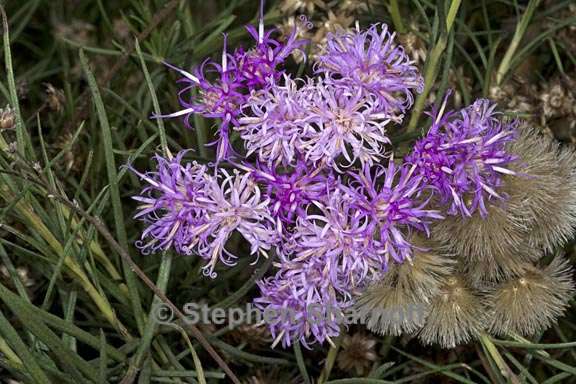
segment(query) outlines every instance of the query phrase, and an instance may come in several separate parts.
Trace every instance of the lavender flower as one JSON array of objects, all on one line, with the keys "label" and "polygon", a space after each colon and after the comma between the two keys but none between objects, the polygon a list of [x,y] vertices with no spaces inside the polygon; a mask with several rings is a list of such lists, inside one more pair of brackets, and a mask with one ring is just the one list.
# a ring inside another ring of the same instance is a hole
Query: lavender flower
[{"label": "lavender flower", "polygon": [[441,203],[449,204],[448,213],[452,215],[460,213],[464,216],[471,216],[477,208],[482,216],[487,215],[486,200],[503,198],[496,190],[502,183],[500,176],[516,174],[506,166],[518,158],[506,151],[506,145],[516,137],[517,122],[506,122],[497,118],[494,110],[496,105],[488,100],[480,99],[457,114],[448,113],[445,117],[442,113],[434,115],[434,122],[427,136],[415,144],[411,154],[405,158],[407,162],[416,165],[418,174],[423,177],[425,182],[435,187]]},{"label": "lavender flower", "polygon": [[280,342],[285,349],[295,342],[299,342],[306,347],[316,342],[321,344],[326,341],[331,342],[331,338],[338,336],[343,319],[343,311],[349,306],[351,301],[339,298],[335,290],[328,284],[325,276],[329,269],[320,264],[301,264],[295,269],[281,269],[276,276],[267,278],[257,283],[262,295],[254,300],[255,305],[263,311],[272,335],[275,340],[273,347]]},{"label": "lavender flower", "polygon": [[383,145],[390,143],[385,131],[385,127],[391,120],[387,115],[379,112],[376,101],[372,98],[367,96],[359,89],[351,89],[347,87],[335,86],[321,80],[316,83],[312,90],[310,111],[315,117],[316,125],[314,131],[310,131],[304,141],[302,149],[306,159],[316,162],[326,162],[338,170],[340,164],[336,159],[341,155],[345,158],[344,166],[351,166],[357,159],[364,165],[371,164],[383,155]]},{"label": "lavender flower", "polygon": [[342,30],[328,34],[326,45],[322,48],[322,52],[317,59],[315,66],[316,73],[326,74],[335,83],[351,87],[358,87],[367,93],[375,96],[379,103],[379,111],[400,117],[413,103],[413,92],[422,92],[424,84],[423,80],[414,64],[405,53],[403,47],[394,43],[394,34],[389,33],[387,25],[374,24],[364,32],[360,32],[358,25],[355,31],[346,31]]},{"label": "lavender flower", "polygon": [[149,184],[142,191],[140,195],[133,198],[139,202],[138,211],[135,217],[143,220],[149,225],[143,232],[140,240],[136,242],[136,246],[145,254],[166,250],[173,246],[177,252],[186,253],[196,240],[191,234],[195,228],[204,224],[205,220],[204,210],[198,200],[205,195],[204,184],[205,166],[194,163],[181,164],[186,151],[182,151],[175,158],[165,159],[157,155],[154,159],[157,163],[156,171],[141,173],[130,167],[132,171]]},{"label": "lavender flower", "polygon": [[265,163],[270,167],[278,165],[288,165],[293,164],[302,145],[303,138],[311,128],[310,124],[315,118],[309,111],[310,93],[303,89],[298,89],[298,84],[288,76],[284,76],[284,85],[275,84],[252,95],[245,104],[246,109],[244,115],[239,120],[239,125],[235,127],[244,141],[248,156],[256,152],[260,161]]},{"label": "lavender flower", "polygon": [[[340,292],[347,294],[351,294],[382,273],[384,269],[384,260],[371,248],[372,242],[371,237],[367,236],[370,219],[355,207],[349,196],[345,195],[343,191],[337,189],[321,202],[314,202],[309,209],[312,213],[299,216],[292,236],[283,249],[285,260],[283,264],[296,263],[309,263],[320,259],[329,271],[327,276],[332,286]],[[315,214],[314,210],[320,211]]]},{"label": "lavender flower", "polygon": [[[156,118],[170,118],[184,116],[184,123],[189,127],[189,119],[192,114],[200,114],[205,117],[221,119],[221,122],[217,137],[217,161],[230,158],[233,153],[229,138],[229,127],[238,125],[237,119],[250,93],[256,90],[267,87],[280,77],[283,72],[277,68],[293,51],[303,45],[304,41],[296,38],[297,28],[293,30],[286,42],[279,42],[271,38],[272,31],[265,32],[262,12],[263,2],[261,2],[261,12],[258,32],[252,25],[247,27],[248,32],[258,42],[254,48],[247,50],[239,48],[231,55],[227,53],[226,44],[226,35],[224,35],[224,45],[221,64],[217,64],[208,59],[191,74],[179,68],[166,64],[184,77],[178,81],[187,85],[178,94],[179,101],[183,109],[172,114],[152,116]],[[189,93],[194,88],[198,88],[200,96],[198,100],[190,99]],[[212,75],[216,78],[213,82],[208,80],[208,75]]]},{"label": "lavender flower", "polygon": [[277,68],[295,51],[299,50],[307,41],[297,38],[298,32],[297,26],[294,26],[285,41],[281,42],[271,37],[275,30],[265,31],[263,9],[264,1],[260,2],[260,14],[258,30],[252,25],[246,26],[247,31],[256,43],[253,48],[246,50],[240,47],[234,52],[233,56],[238,65],[238,71],[249,90],[260,89],[265,87],[279,79],[283,72]]},{"label": "lavender flower", "polygon": [[390,256],[397,262],[411,259],[412,251],[412,245],[408,239],[412,230],[424,231],[429,236],[429,222],[434,219],[443,219],[437,210],[426,209],[429,200],[421,200],[421,194],[425,187],[422,183],[422,177],[414,174],[416,166],[401,165],[397,167],[391,158],[387,168],[376,166],[373,170],[366,166],[360,174],[350,173],[354,180],[351,187],[346,188],[348,194],[354,198],[353,206],[362,211],[369,219],[369,224],[366,230],[366,236],[373,239],[373,249],[383,261],[383,268],[385,268]]},{"label": "lavender flower", "polygon": [[[268,210],[269,201],[261,198],[259,187],[252,181],[249,173],[242,174],[238,172],[231,174],[222,169],[217,176],[206,174],[206,167],[193,163],[181,164],[185,152],[181,152],[173,159],[165,159],[156,155],[158,166],[157,171],[144,174],[132,170],[149,184],[135,200],[140,201],[139,212],[135,217],[144,219],[148,226],[143,232],[141,240],[136,244],[144,254],[168,249],[173,246],[176,251],[183,254],[197,254],[209,262],[203,268],[203,273],[208,276],[215,277],[214,268],[219,261],[228,266],[234,265],[237,257],[225,248],[227,241],[235,231],[251,244],[251,254],[261,253],[265,254],[279,239],[273,225],[274,221]],[[148,238],[152,238],[147,242],[143,241]]]},{"label": "lavender flower", "polygon": [[200,237],[197,248],[198,255],[208,260],[208,264],[203,267],[203,274],[215,278],[214,268],[218,261],[230,266],[234,265],[237,257],[225,248],[227,241],[234,232],[241,234],[251,245],[251,254],[261,253],[267,257],[266,251],[278,242],[278,236],[273,226],[274,220],[268,209],[269,201],[262,198],[260,190],[256,184],[252,181],[249,173],[242,174],[237,171],[231,174],[221,168],[219,175],[207,177],[205,196],[197,200],[202,203],[206,213],[205,223],[195,231],[195,235]]},{"label": "lavender flower", "polygon": [[320,200],[335,186],[336,182],[330,171],[317,167],[310,172],[310,165],[299,159],[295,166],[280,172],[275,168],[271,168],[259,163],[256,167],[252,167],[242,166],[246,171],[251,172],[255,180],[264,186],[266,198],[270,200],[270,213],[276,218],[277,228],[280,233],[285,226],[294,224],[295,216],[306,216],[306,206],[311,203]]},{"label": "lavender flower", "polygon": [[[239,112],[247,97],[243,80],[236,71],[237,65],[226,51],[226,36],[225,36],[221,65],[206,59],[192,74],[169,64],[164,64],[180,73],[183,77],[178,81],[186,85],[178,94],[178,98],[183,109],[177,112],[165,115],[154,115],[153,118],[171,118],[183,116],[185,125],[190,128],[189,118],[195,113],[210,118],[217,118],[221,120],[217,137],[217,160],[223,160],[230,156],[232,149],[230,145],[228,129],[231,123],[236,125]],[[198,100],[189,98],[190,93],[193,88],[198,88],[200,96]],[[216,80],[211,82],[206,78],[206,73],[216,75]]]}]

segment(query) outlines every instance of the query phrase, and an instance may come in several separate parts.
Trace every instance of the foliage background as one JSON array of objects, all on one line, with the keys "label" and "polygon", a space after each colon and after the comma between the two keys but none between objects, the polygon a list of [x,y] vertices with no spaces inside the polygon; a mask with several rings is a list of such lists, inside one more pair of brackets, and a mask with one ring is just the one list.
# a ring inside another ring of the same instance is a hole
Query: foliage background
[{"label": "foliage background", "polygon": [[[186,0],[4,0],[2,69],[0,79],[0,105],[12,105],[17,121],[0,133],[0,376],[5,382],[148,383],[229,382],[213,357],[217,353],[241,382],[424,383],[455,382],[473,383],[574,382],[576,368],[576,317],[572,308],[556,327],[532,340],[483,340],[451,350],[422,347],[414,339],[371,335],[354,326],[332,346],[320,346],[311,350],[270,348],[269,336],[263,327],[158,327],[153,320],[155,305],[168,298],[177,308],[190,301],[216,306],[242,306],[254,297],[254,281],[268,270],[271,261],[241,258],[237,267],[220,271],[217,280],[203,279],[198,259],[171,254],[140,256],[133,245],[143,226],[131,219],[136,204],[129,198],[140,190],[140,183],[121,165],[131,163],[140,170],[150,168],[150,157],[167,146],[174,153],[183,148],[196,148],[193,158],[208,162],[213,150],[202,145],[211,140],[213,129],[206,120],[194,118],[195,130],[186,130],[180,121],[153,121],[148,118],[154,110],[177,111],[175,75],[159,63],[162,59],[186,68],[221,52],[222,32],[228,30],[232,47],[248,38],[242,26],[257,19],[257,0],[208,1]],[[572,1],[463,0],[459,1],[369,1],[365,11],[355,14],[361,25],[384,21],[399,32],[409,51],[422,57],[419,62],[426,79],[426,90],[405,122],[419,133],[426,127],[426,117],[420,113],[442,98],[448,87],[455,90],[454,105],[459,106],[482,96],[494,97],[508,113],[520,116],[571,146],[576,136],[574,78],[576,62],[576,8]],[[300,2],[288,0],[266,3],[266,21],[271,24],[283,24],[287,16],[282,4]],[[341,2],[327,1],[333,16],[317,8],[307,16],[328,29],[337,17]],[[405,126],[391,133],[397,147],[406,148],[416,135],[405,133]],[[347,369],[346,360],[368,367],[361,380],[355,370]],[[565,250],[574,261],[573,242]],[[309,67],[293,64],[295,70],[310,71]],[[249,255],[240,243],[238,253]],[[215,349],[209,352],[203,346],[206,342]],[[137,274],[150,277],[146,283]]]}]

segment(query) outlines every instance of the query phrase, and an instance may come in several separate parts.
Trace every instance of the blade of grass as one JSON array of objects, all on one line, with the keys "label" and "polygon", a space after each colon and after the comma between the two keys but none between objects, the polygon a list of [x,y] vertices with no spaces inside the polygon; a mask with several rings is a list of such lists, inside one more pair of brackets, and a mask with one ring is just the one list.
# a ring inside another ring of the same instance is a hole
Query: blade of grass
[{"label": "blade of grass", "polygon": [[[162,301],[156,296],[153,297],[151,307],[141,340],[140,346],[135,355],[133,364],[138,368],[140,367],[144,360],[145,354],[149,350],[151,342],[158,325],[157,319],[158,315],[156,312],[157,306]],[[172,256],[169,252],[162,255],[162,260],[160,265],[156,284],[159,290],[165,293],[169,279],[172,263]]]},{"label": "blade of grass", "polygon": [[25,136],[24,131],[25,129],[18,100],[17,89],[13,69],[10,43],[10,39],[8,19],[3,6],[0,4],[0,11],[2,19],[3,29],[3,41],[4,57],[10,97],[10,103],[15,112],[16,124],[16,139],[18,152],[25,154]]},{"label": "blade of grass", "polygon": [[[116,232],[119,242],[124,249],[129,249],[119,189],[116,163],[113,150],[113,144],[111,130],[104,105],[94,76],[89,67],[87,58],[82,50],[79,51],[80,62],[87,79],[100,123],[106,161],[106,165],[110,188],[110,194],[113,208]],[[124,260],[123,265],[124,273],[128,288],[135,320],[138,326],[139,331],[143,333],[144,325],[144,317],[137,282],[133,272]]]},{"label": "blade of grass", "polygon": [[497,366],[502,376],[507,379],[514,384],[521,384],[518,378],[511,369],[505,361],[494,344],[489,336],[483,333],[480,337],[480,341],[487,353],[492,359]]},{"label": "blade of grass", "polygon": [[[139,42],[135,38],[135,49],[140,61],[140,63],[149,91],[152,100],[154,112],[157,115],[161,115],[160,107],[153,83],[143,57]],[[159,118],[155,119],[158,126],[158,130],[162,149],[165,157],[171,158],[171,154],[168,147],[163,119]]]},{"label": "blade of grass", "polygon": [[496,85],[500,85],[504,79],[510,68],[511,63],[522,40],[535,11],[541,0],[530,0],[525,11],[516,27],[512,40],[496,72]]},{"label": "blade of grass", "polygon": [[22,361],[26,361],[25,369],[36,383],[41,384],[51,384],[51,381],[43,370],[38,364],[35,357],[31,352],[29,348],[20,338],[16,331],[0,310],[0,330],[7,342]]},{"label": "blade of grass", "polygon": [[407,129],[408,132],[414,131],[417,127],[418,121],[424,109],[426,101],[438,75],[438,67],[448,42],[448,36],[452,31],[453,24],[462,0],[452,0],[448,12],[445,25],[446,29],[440,35],[430,53],[426,62],[424,73],[424,88],[422,93],[417,96]]},{"label": "blade of grass", "polygon": [[327,355],[323,370],[318,380],[318,384],[325,384],[329,378],[337,357],[341,344],[344,335],[342,332],[337,338],[334,343],[330,348]]},{"label": "blade of grass", "polygon": [[295,342],[293,346],[295,356],[298,367],[298,368],[303,379],[305,384],[311,384],[310,378],[307,371],[305,360],[304,360],[300,344],[299,342]]}]

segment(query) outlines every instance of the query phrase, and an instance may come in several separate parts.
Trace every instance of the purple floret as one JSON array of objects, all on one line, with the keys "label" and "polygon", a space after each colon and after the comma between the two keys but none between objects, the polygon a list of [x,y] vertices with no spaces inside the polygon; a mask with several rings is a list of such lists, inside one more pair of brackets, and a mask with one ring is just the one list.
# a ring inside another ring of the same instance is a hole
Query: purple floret
[{"label": "purple floret", "polygon": [[239,125],[235,127],[244,141],[248,156],[254,153],[258,156],[259,161],[266,164],[270,167],[281,165],[293,165],[296,161],[304,139],[312,128],[312,124],[317,117],[310,113],[311,93],[307,91],[308,87],[298,88],[298,82],[293,80],[288,76],[284,76],[282,84],[276,83],[265,89],[254,93],[246,102],[244,114],[239,120]]},{"label": "purple floret", "polygon": [[384,155],[385,151],[384,146],[390,142],[386,134],[385,126],[392,120],[388,115],[379,112],[376,100],[372,97],[367,97],[361,90],[332,84],[321,79],[313,84],[309,84],[310,102],[309,110],[314,122],[311,129],[307,131],[301,150],[307,160],[317,163],[327,163],[340,172],[342,166],[347,167],[358,161],[362,164],[372,164]]},{"label": "purple floret", "polygon": [[319,259],[330,271],[327,277],[331,285],[340,292],[350,294],[361,288],[368,282],[379,276],[384,271],[384,262],[372,248],[372,240],[368,232],[369,218],[354,206],[352,199],[341,190],[337,189],[329,194],[323,201],[317,201],[310,205],[307,214],[299,216],[292,236],[283,249],[283,256],[287,263],[309,263]]},{"label": "purple floret", "polygon": [[279,80],[284,71],[279,68],[283,63],[293,52],[302,48],[308,42],[297,38],[297,29],[295,26],[286,39],[282,42],[271,37],[276,31],[273,29],[265,32],[263,17],[263,0],[260,5],[260,17],[258,29],[251,25],[246,26],[247,31],[255,41],[255,46],[247,51],[240,47],[234,52],[233,56],[238,65],[237,70],[250,91],[263,88],[276,81]]},{"label": "purple floret", "polygon": [[277,168],[271,168],[263,164],[258,163],[256,167],[242,167],[252,174],[255,180],[263,186],[266,198],[270,200],[270,209],[272,216],[276,218],[278,231],[282,232],[288,226],[292,225],[297,217],[306,215],[306,208],[310,203],[320,201],[335,187],[336,181],[330,170],[317,167],[311,170],[311,165],[299,159],[294,166],[281,171]]},{"label": "purple floret", "polygon": [[[224,35],[224,45],[221,64],[216,63],[209,59],[205,61],[191,73],[168,64],[167,65],[178,72],[184,77],[178,81],[186,85],[178,94],[179,101],[183,109],[172,114],[152,116],[156,118],[170,118],[183,116],[186,126],[190,127],[189,119],[192,114],[199,114],[208,118],[213,118],[221,120],[216,141],[218,147],[216,156],[218,161],[229,159],[234,153],[229,141],[229,127],[239,125],[237,120],[248,98],[251,93],[269,86],[282,76],[283,71],[279,68],[286,58],[295,50],[300,48],[306,42],[296,38],[296,27],[285,42],[279,42],[271,37],[272,31],[264,31],[263,16],[261,12],[258,32],[252,25],[247,27],[249,33],[256,41],[256,46],[248,50],[241,48],[236,49],[232,54],[228,54],[226,48],[226,35]],[[200,94],[197,98],[190,96],[192,88],[197,88]]]},{"label": "purple floret", "polygon": [[237,256],[226,249],[226,245],[233,233],[239,233],[250,245],[250,253],[267,255],[267,251],[277,244],[279,237],[274,225],[275,221],[269,211],[269,200],[262,197],[259,188],[248,173],[219,171],[217,175],[208,174],[206,167],[195,163],[182,165],[183,151],[173,159],[167,159],[157,156],[158,167],[156,171],[144,174],[133,171],[149,184],[135,200],[140,202],[137,218],[142,218],[149,225],[143,232],[141,241],[136,244],[145,254],[166,250],[173,246],[177,252],[188,255],[197,254],[208,262],[203,268],[203,274],[215,278],[214,268],[219,261],[228,266],[235,265]]},{"label": "purple floret", "polygon": [[369,218],[369,224],[366,230],[366,236],[372,239],[374,250],[383,262],[383,268],[385,268],[390,258],[400,263],[411,259],[412,251],[412,245],[409,240],[411,232],[415,230],[429,234],[429,223],[433,220],[444,218],[438,211],[427,208],[430,199],[423,198],[426,185],[422,183],[422,177],[414,174],[415,166],[403,165],[397,166],[391,158],[387,167],[379,165],[372,168],[365,166],[360,174],[349,173],[355,181],[346,190],[353,199],[353,205]]},{"label": "purple floret", "polygon": [[142,190],[140,195],[133,198],[139,202],[138,211],[135,217],[144,221],[148,226],[143,232],[140,240],[135,243],[144,255],[160,251],[164,251],[172,247],[179,253],[186,253],[196,240],[191,234],[195,228],[205,223],[205,217],[203,207],[197,200],[205,195],[204,182],[206,167],[195,162],[182,165],[182,157],[186,154],[183,150],[175,158],[167,159],[157,156],[153,157],[157,164],[157,169],[143,174],[130,167],[132,171],[149,184]]},{"label": "purple floret", "polygon": [[351,305],[351,300],[339,298],[336,292],[327,282],[326,273],[331,270],[324,265],[320,264],[307,263],[292,269],[282,269],[273,277],[269,277],[257,283],[262,295],[254,300],[255,305],[263,311],[265,319],[275,340],[273,346],[279,343],[285,348],[299,342],[307,348],[316,342],[321,344],[339,335],[341,326],[343,322],[343,311]]},{"label": "purple floret", "polygon": [[415,165],[418,174],[422,176],[425,182],[434,187],[440,203],[448,206],[447,213],[451,215],[461,214],[470,217],[477,209],[483,217],[487,215],[486,202],[492,200],[501,199],[505,197],[496,192],[502,183],[502,175],[515,173],[506,167],[518,157],[506,152],[506,145],[516,137],[517,122],[501,120],[495,110],[496,104],[484,99],[479,99],[472,105],[456,113],[451,113],[444,116],[433,114],[434,122],[427,136],[417,142],[412,151],[406,158],[407,162]]},{"label": "purple floret", "polygon": [[395,33],[391,35],[386,24],[374,24],[365,31],[356,30],[352,31],[342,30],[328,34],[326,45],[322,48],[322,52],[316,60],[315,71],[326,75],[335,83],[353,88],[358,87],[368,94],[375,96],[379,103],[379,111],[392,115],[399,116],[412,106],[414,100],[412,92],[422,92],[424,85],[423,79],[414,63],[405,53],[403,47],[394,42]]}]

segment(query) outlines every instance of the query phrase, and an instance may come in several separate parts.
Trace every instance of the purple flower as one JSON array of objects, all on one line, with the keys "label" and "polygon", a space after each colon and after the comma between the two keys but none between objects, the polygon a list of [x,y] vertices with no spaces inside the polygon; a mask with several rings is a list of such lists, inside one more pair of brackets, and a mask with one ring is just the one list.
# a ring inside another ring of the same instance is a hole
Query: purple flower
[{"label": "purple flower", "polygon": [[302,146],[302,150],[306,159],[317,163],[326,162],[338,170],[341,162],[336,160],[341,156],[345,159],[344,166],[349,166],[358,160],[364,165],[371,164],[384,155],[384,145],[390,143],[384,127],[392,120],[386,115],[378,112],[377,103],[372,97],[366,95],[359,89],[350,89],[349,87],[335,86],[320,80],[310,88],[311,97],[310,113],[314,115],[315,124],[313,130],[309,130]]},{"label": "purple flower", "polygon": [[267,88],[254,93],[245,104],[245,113],[239,120],[239,125],[235,127],[244,141],[248,156],[255,152],[260,161],[265,163],[270,167],[280,165],[292,165],[297,159],[298,151],[302,146],[302,139],[310,129],[311,122],[314,118],[309,109],[310,100],[310,92],[306,92],[306,88],[298,90],[298,84],[288,76],[284,76],[284,85],[274,84]]},{"label": "purple flower", "polygon": [[379,112],[383,112],[393,115],[400,115],[413,105],[413,92],[422,92],[424,83],[413,61],[408,58],[404,51],[403,47],[394,43],[394,34],[389,34],[387,25],[374,24],[367,30],[361,33],[359,29],[352,31],[342,30],[328,35],[326,44],[316,61],[315,68],[316,72],[326,74],[335,83],[348,86],[359,87],[367,93],[375,96],[379,103]]},{"label": "purple flower", "polygon": [[365,166],[360,174],[349,173],[355,181],[345,190],[353,199],[352,205],[361,211],[369,220],[365,236],[372,238],[374,251],[383,261],[384,269],[390,257],[400,263],[407,259],[411,260],[412,246],[408,239],[411,231],[415,230],[424,232],[429,236],[429,224],[432,219],[444,219],[436,210],[426,209],[429,199],[422,199],[423,191],[426,187],[422,182],[422,177],[414,174],[416,166],[396,165],[391,158],[387,168],[378,165],[371,169]]},{"label": "purple flower", "polygon": [[351,301],[339,298],[335,290],[327,283],[326,274],[330,269],[322,265],[309,263],[293,269],[281,269],[274,277],[270,277],[257,283],[262,295],[254,300],[255,305],[263,311],[265,319],[275,340],[273,346],[279,343],[285,348],[298,341],[308,349],[309,344],[331,342],[331,338],[338,336],[340,332],[340,327],[343,322],[343,311],[351,305]]},{"label": "purple flower", "polygon": [[306,208],[308,204],[322,199],[336,184],[335,178],[329,170],[316,167],[311,170],[311,166],[300,159],[295,165],[280,172],[278,169],[259,164],[255,167],[243,167],[246,171],[251,172],[255,180],[264,186],[265,196],[270,202],[270,212],[276,219],[278,231],[280,234],[285,226],[293,224],[296,216],[302,216],[306,214]]},{"label": "purple flower", "polygon": [[298,217],[292,236],[283,248],[284,265],[295,263],[312,263],[319,262],[325,265],[328,271],[327,278],[335,289],[344,294],[351,294],[381,274],[385,267],[385,260],[372,249],[372,236],[368,229],[370,225],[370,218],[354,206],[354,202],[340,190],[336,189],[321,202],[314,202],[309,208],[310,213]]},{"label": "purple flower", "polygon": [[456,114],[450,113],[445,116],[437,113],[433,114],[434,122],[427,136],[416,143],[411,153],[406,158],[407,162],[415,165],[418,173],[428,183],[434,187],[442,204],[448,204],[448,214],[455,215],[459,213],[465,216],[470,216],[478,209],[482,216],[487,215],[486,200],[499,199],[503,197],[496,192],[502,183],[501,176],[505,174],[515,174],[506,166],[516,160],[516,156],[506,152],[506,144],[516,137],[517,121],[507,122],[497,118],[495,104],[485,99],[479,99],[472,105],[463,109]]},{"label": "purple flower", "polygon": [[205,195],[204,186],[204,178],[206,167],[195,162],[182,165],[182,157],[186,154],[183,150],[175,158],[167,159],[158,156],[154,158],[157,163],[156,171],[141,173],[130,167],[132,171],[149,184],[142,191],[140,195],[133,198],[139,202],[138,213],[134,216],[143,220],[149,225],[143,232],[140,240],[136,242],[136,246],[145,254],[166,250],[173,246],[177,252],[186,253],[195,241],[192,233],[196,227],[203,225],[205,221],[204,210],[197,200]]},{"label": "purple flower", "polygon": [[279,237],[274,227],[274,218],[269,214],[268,200],[262,198],[259,188],[248,173],[241,174],[237,171],[231,174],[222,169],[216,176],[208,174],[206,167],[195,163],[182,165],[183,151],[173,159],[165,159],[156,155],[158,167],[156,171],[143,174],[133,170],[141,178],[149,184],[135,200],[140,202],[138,214],[134,217],[143,219],[149,225],[143,232],[141,239],[136,244],[144,254],[168,249],[173,246],[177,252],[188,255],[197,254],[208,262],[203,268],[203,274],[215,278],[214,268],[219,261],[228,266],[234,265],[237,257],[226,249],[226,243],[233,233],[238,233],[251,245],[251,254],[260,253],[266,255],[266,251],[276,244]]},{"label": "purple flower", "polygon": [[208,260],[208,264],[203,267],[203,273],[214,278],[216,274],[214,268],[218,261],[230,266],[235,265],[237,257],[225,248],[227,241],[235,231],[251,244],[251,254],[260,253],[267,257],[266,251],[278,242],[279,237],[274,227],[274,219],[269,212],[269,201],[262,198],[260,190],[257,185],[253,182],[249,173],[242,173],[235,171],[231,174],[221,168],[218,175],[207,177],[205,196],[198,199],[205,209],[205,224],[198,228],[195,234],[200,237],[196,251],[200,256]]},{"label": "purple flower", "polygon": [[246,50],[240,47],[234,52],[233,56],[238,65],[237,69],[249,90],[260,89],[265,87],[279,79],[284,72],[278,68],[295,50],[299,50],[307,41],[297,38],[297,27],[295,26],[288,37],[282,42],[271,37],[275,30],[265,31],[264,27],[263,6],[263,1],[260,2],[260,14],[258,30],[252,25],[246,26],[247,31],[256,43],[253,48]]},{"label": "purple flower", "polygon": [[[199,114],[208,118],[216,118],[221,120],[220,126],[217,137],[217,160],[229,159],[233,152],[229,138],[229,127],[238,125],[237,118],[251,92],[267,87],[280,77],[283,72],[278,68],[291,53],[305,42],[296,38],[296,27],[292,32],[286,42],[279,42],[271,38],[272,31],[264,32],[262,8],[258,32],[252,25],[247,27],[249,33],[256,41],[256,46],[246,51],[242,48],[236,49],[232,55],[228,54],[226,48],[226,35],[224,35],[224,46],[221,65],[207,59],[192,74],[169,64],[165,64],[180,73],[183,77],[178,81],[186,85],[178,92],[178,98],[183,109],[177,112],[165,115],[152,116],[156,118],[170,118],[184,116],[185,126],[190,127],[189,119],[192,114]],[[199,98],[191,98],[190,93],[193,88],[197,88],[199,92]]]},{"label": "purple flower", "polygon": [[[183,109],[177,112],[165,115],[154,115],[153,118],[171,118],[184,116],[185,125],[190,128],[189,120],[192,114],[199,114],[208,118],[216,118],[221,120],[217,138],[217,160],[227,159],[232,152],[228,131],[230,124],[237,124],[237,117],[247,98],[244,84],[236,69],[237,65],[232,57],[226,53],[226,36],[224,36],[224,49],[222,55],[222,63],[218,64],[208,59],[195,69],[194,75],[172,65],[165,63],[170,68],[180,73],[183,77],[178,82],[186,85],[178,92],[178,98]],[[199,92],[198,99],[190,97],[192,88],[197,88]],[[207,76],[216,78],[212,81],[207,80]]]}]

